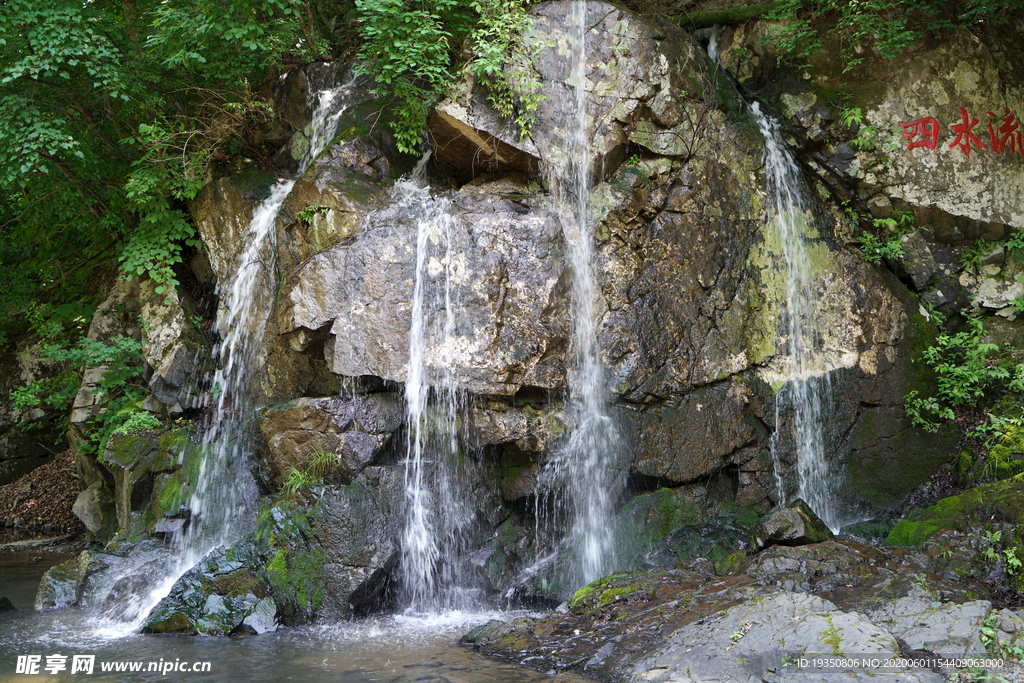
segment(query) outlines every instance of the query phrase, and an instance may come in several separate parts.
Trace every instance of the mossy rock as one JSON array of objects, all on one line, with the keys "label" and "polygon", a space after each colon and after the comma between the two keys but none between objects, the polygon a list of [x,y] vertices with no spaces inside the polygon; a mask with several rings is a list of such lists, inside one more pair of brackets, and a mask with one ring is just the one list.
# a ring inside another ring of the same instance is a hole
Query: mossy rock
[{"label": "mossy rock", "polygon": [[664,574],[658,572],[636,571],[638,572],[621,572],[593,581],[577,591],[570,600],[570,609],[577,611],[592,612],[616,604],[647,601],[652,598],[657,583]]},{"label": "mossy rock", "polygon": [[943,529],[958,530],[986,522],[997,521],[1019,524],[1024,520],[1024,473],[1012,478],[971,489],[959,495],[942,499],[932,506],[914,511],[895,526],[886,539],[886,544],[901,546],[920,546],[931,536]]}]

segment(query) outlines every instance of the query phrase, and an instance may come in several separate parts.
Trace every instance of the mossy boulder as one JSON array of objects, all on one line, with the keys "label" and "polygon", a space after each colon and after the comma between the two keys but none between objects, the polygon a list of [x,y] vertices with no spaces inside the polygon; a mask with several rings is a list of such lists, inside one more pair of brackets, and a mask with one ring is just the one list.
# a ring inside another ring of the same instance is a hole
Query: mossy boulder
[{"label": "mossy boulder", "polygon": [[769,518],[755,530],[751,544],[753,550],[758,551],[774,545],[797,546],[823,542],[831,539],[833,535],[830,529],[825,524],[803,500],[798,499],[786,507],[771,514]]},{"label": "mossy boulder", "polygon": [[1003,522],[1016,525],[1024,521],[1024,473],[1007,480],[996,482],[968,490],[959,495],[946,498],[929,507],[913,511],[893,528],[886,539],[887,545],[916,546],[923,544],[931,536],[944,529],[962,530],[988,522]]},{"label": "mossy boulder", "polygon": [[759,520],[759,515],[753,510],[744,510],[709,519],[695,524],[686,524],[674,530],[640,557],[639,562],[645,568],[669,568],[699,558],[704,558],[716,564],[722,563],[722,572],[726,573],[736,565],[735,556],[743,557],[744,553],[741,549],[745,547]]},{"label": "mossy boulder", "polygon": [[149,617],[143,631],[147,633],[174,633],[192,635],[229,635],[250,628],[257,633],[275,629],[273,621],[267,622],[266,615],[274,601],[270,597],[271,589],[257,578],[258,571],[266,559],[250,537],[230,548],[221,547],[212,551],[177,581],[167,596],[158,604]]},{"label": "mossy boulder", "polygon": [[[191,428],[178,428],[161,433],[115,434],[110,437],[100,465],[108,471],[113,483],[113,501],[116,507],[117,529],[105,529],[104,540],[109,541],[114,530],[124,538],[138,538],[179,526],[187,516],[186,504],[197,483],[205,452],[201,446],[193,441],[194,433]],[[173,519],[181,520],[179,524],[168,523]]]}]

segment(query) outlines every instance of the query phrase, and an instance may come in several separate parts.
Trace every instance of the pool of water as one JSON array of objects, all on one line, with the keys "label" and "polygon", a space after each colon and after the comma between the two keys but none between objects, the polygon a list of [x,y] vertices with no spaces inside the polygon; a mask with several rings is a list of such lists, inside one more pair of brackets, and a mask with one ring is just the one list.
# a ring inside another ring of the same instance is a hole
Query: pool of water
[{"label": "pool of water", "polygon": [[[17,612],[0,615],[0,681],[199,681],[206,683],[229,681],[293,681],[360,683],[364,682],[529,683],[548,681],[582,682],[582,678],[570,675],[548,676],[506,663],[489,660],[456,643],[463,633],[492,618],[510,619],[523,613],[450,613],[415,616],[396,615],[353,622],[285,629],[272,633],[236,639],[224,637],[145,636],[122,631],[78,610],[33,611],[24,586],[37,583],[49,563],[0,555],[0,594],[10,595],[17,586]],[[38,674],[16,673],[19,656],[39,655]],[[93,657],[93,674],[71,673],[75,656]],[[65,657],[63,671],[47,672],[48,658],[58,655]],[[199,662],[201,671],[187,670]]]}]

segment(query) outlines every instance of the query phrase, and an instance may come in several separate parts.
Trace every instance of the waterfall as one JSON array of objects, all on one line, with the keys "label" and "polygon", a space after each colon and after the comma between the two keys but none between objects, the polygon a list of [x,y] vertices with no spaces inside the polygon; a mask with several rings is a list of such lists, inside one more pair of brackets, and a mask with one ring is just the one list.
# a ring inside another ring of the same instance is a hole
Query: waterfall
[{"label": "waterfall", "polygon": [[[187,504],[191,514],[188,526],[174,537],[172,558],[156,562],[151,554],[144,553],[122,572],[126,576],[144,569],[151,587],[148,593],[128,599],[115,620],[107,620],[104,627],[123,633],[136,630],[179,578],[216,547],[233,544],[254,526],[256,486],[249,470],[249,454],[253,451],[249,433],[260,390],[254,370],[262,365],[257,355],[271,310],[277,280],[275,230],[276,216],[295,183],[295,177],[278,181],[256,210],[242,237],[244,246],[232,278],[218,287],[222,306],[216,325],[222,339],[214,351],[218,366],[212,381],[210,415],[202,435],[197,483]],[[301,159],[297,179],[331,140],[355,78],[340,86],[310,94],[309,106],[313,108],[311,144]]]},{"label": "waterfall", "polygon": [[[831,393],[828,374],[813,365],[815,348],[818,344],[818,322],[816,312],[816,289],[811,260],[805,242],[809,230],[804,218],[804,208],[799,170],[782,137],[776,122],[761,111],[757,102],[751,104],[751,111],[765,140],[765,163],[772,209],[773,243],[780,247],[785,273],[785,304],[783,312],[784,339],[789,373],[787,381],[776,396],[776,433],[772,441],[773,447],[779,448],[779,436],[784,428],[783,413],[787,406],[792,412],[790,428],[796,452],[799,484],[798,494],[833,530],[838,530],[838,518],[830,488],[831,473],[826,459],[822,402]],[[784,491],[779,504],[785,503]]]},{"label": "waterfall", "polygon": [[574,91],[574,107],[561,164],[548,168],[549,180],[567,248],[573,279],[571,310],[573,325],[572,348],[575,364],[570,377],[571,401],[577,424],[566,443],[546,465],[541,477],[549,485],[565,485],[569,498],[571,521],[570,542],[577,559],[576,582],[587,583],[608,573],[615,567],[615,540],[610,528],[615,502],[622,485],[615,463],[619,448],[619,440],[615,425],[608,413],[605,394],[607,385],[597,337],[599,320],[595,304],[597,293],[595,254],[590,202],[590,142],[586,96],[586,0],[573,0],[569,23],[572,49],[570,82]]},{"label": "waterfall", "polygon": [[[752,102],[750,109],[765,142],[765,164],[771,211],[771,233],[765,237],[776,256],[781,258],[785,280],[782,325],[785,362],[788,367],[787,380],[776,396],[775,429],[771,442],[779,506],[786,503],[779,450],[783,448],[783,435],[786,429],[795,450],[799,485],[798,494],[834,532],[841,526],[833,489],[835,479],[826,457],[823,403],[832,393],[827,368],[814,367],[814,354],[819,342],[816,308],[817,293],[811,259],[806,243],[810,230],[806,223],[800,172],[782,136],[776,121],[762,111],[758,102]],[[717,25],[712,31],[708,46],[708,55],[720,68],[719,39],[721,28]]]},{"label": "waterfall", "polygon": [[473,513],[465,502],[459,476],[461,451],[457,433],[457,416],[465,402],[463,392],[457,388],[453,375],[457,302],[453,297],[454,240],[459,220],[448,197],[434,196],[422,177],[429,151],[409,178],[396,183],[395,192],[399,207],[416,222],[416,251],[406,387],[407,453],[405,468],[406,525],[403,534],[401,572],[405,601],[410,611],[435,611],[478,607],[474,594],[466,590],[458,570],[458,556],[463,550],[459,531]]}]

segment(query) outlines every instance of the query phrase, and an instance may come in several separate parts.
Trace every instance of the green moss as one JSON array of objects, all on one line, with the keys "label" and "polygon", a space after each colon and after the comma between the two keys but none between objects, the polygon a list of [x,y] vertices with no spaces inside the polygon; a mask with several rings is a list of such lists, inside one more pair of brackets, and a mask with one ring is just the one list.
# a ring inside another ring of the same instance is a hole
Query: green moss
[{"label": "green moss", "polygon": [[600,608],[625,598],[631,594],[637,591],[639,587],[635,585],[630,586],[610,589],[601,593],[598,599],[598,607]]},{"label": "green moss", "polygon": [[943,499],[931,507],[915,510],[905,519],[899,522],[886,539],[888,545],[917,546],[942,529],[961,529],[970,524],[995,520],[1017,524],[1024,521],[1024,474],[1019,474],[1010,479],[971,489],[959,495]]},{"label": "green moss", "polygon": [[573,596],[570,601],[570,607],[577,607],[582,605],[588,601],[596,595],[601,587],[603,579],[599,579],[579,589]]},{"label": "green moss", "polygon": [[973,453],[968,449],[962,449],[956,457],[956,468],[958,481],[961,485],[965,485],[971,480],[971,471],[973,467]]},{"label": "green moss", "polygon": [[187,497],[187,492],[183,490],[182,484],[178,475],[173,475],[165,480],[158,497],[157,513],[154,517],[154,522],[163,517],[176,514]]},{"label": "green moss", "polygon": [[282,548],[278,549],[274,557],[267,565],[266,569],[273,583],[282,586],[286,585],[288,581],[288,551]]},{"label": "green moss", "polygon": [[829,628],[824,630],[820,637],[821,642],[831,648],[832,654],[834,656],[840,657],[844,654],[841,648],[841,638],[833,623],[831,614],[825,617],[829,624]]},{"label": "green moss", "polygon": [[746,555],[742,551],[737,551],[723,558],[714,564],[717,574],[724,575],[731,575],[736,573],[742,565]]}]

